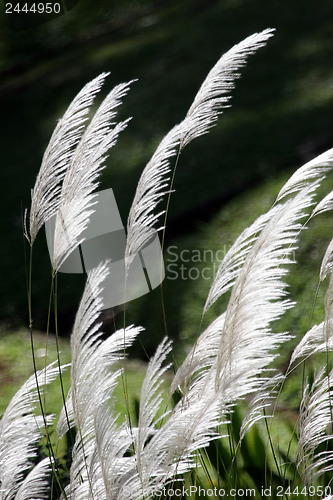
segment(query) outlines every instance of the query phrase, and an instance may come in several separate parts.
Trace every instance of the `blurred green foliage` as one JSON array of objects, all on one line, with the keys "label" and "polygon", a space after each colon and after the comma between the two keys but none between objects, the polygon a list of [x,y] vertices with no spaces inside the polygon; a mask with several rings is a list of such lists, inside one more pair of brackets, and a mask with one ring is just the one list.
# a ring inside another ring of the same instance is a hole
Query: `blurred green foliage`
[{"label": "blurred green foliage", "polygon": [[[23,329],[16,332],[6,332],[0,331],[0,417],[4,413],[10,400],[26,380],[34,373],[29,332]],[[126,361],[123,366],[125,370],[124,375],[120,377],[118,385],[113,394],[116,414],[125,415],[129,409],[131,416],[135,416],[136,401],[140,399],[141,386],[146,370],[146,364],[141,361]],[[45,365],[57,360],[56,340],[54,335],[46,335],[40,332],[34,332],[34,347],[37,369],[42,370]],[[47,413],[59,416],[63,403],[59,378],[48,385],[43,400],[44,408]],[[59,339],[59,356],[62,366],[71,362],[70,343],[65,339]],[[70,367],[67,367],[62,376],[63,384],[66,396],[70,385]],[[167,404],[167,398],[164,403]]]},{"label": "blurred green foliage", "polygon": [[[0,416],[4,413],[10,399],[34,371],[33,366],[30,342],[30,335],[28,331],[23,329],[16,332],[0,332],[0,387],[1,391],[0,406]],[[44,333],[38,332],[34,333],[35,354],[37,369],[42,370],[45,365],[57,360],[57,353],[55,337],[52,334],[47,337]],[[62,406],[61,393],[59,379],[50,385],[50,390],[47,391],[47,398],[46,413],[59,413]],[[68,342],[64,339],[60,339],[60,355],[61,363],[65,365],[71,361],[70,351]],[[65,390],[68,391],[70,380],[69,369],[66,370],[63,376]]]}]

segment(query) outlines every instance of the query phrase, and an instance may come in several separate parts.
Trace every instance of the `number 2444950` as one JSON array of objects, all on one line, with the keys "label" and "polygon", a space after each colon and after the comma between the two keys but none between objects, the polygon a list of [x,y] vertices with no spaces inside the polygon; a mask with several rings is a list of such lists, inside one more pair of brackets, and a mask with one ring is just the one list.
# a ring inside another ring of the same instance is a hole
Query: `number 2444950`
[{"label": "number 2444950", "polygon": [[32,3],[29,7],[27,3],[22,4],[18,3],[11,3],[7,2],[5,5],[5,13],[8,14],[16,13],[17,14],[21,13],[26,14],[30,13],[37,14],[59,14],[61,11],[61,7],[60,3],[53,3],[49,2],[43,3],[44,2]]}]

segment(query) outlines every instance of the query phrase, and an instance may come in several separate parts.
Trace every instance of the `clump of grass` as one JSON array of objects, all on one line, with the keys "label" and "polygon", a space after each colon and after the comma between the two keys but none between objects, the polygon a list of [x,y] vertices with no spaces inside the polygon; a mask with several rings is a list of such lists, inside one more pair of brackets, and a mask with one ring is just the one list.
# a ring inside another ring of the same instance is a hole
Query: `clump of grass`
[{"label": "clump of grass", "polygon": [[[323,322],[311,328],[296,347],[285,373],[280,373],[273,367],[279,348],[291,339],[290,333],[275,331],[276,321],[296,304],[289,298],[285,279],[299,244],[300,237],[309,220],[332,208],[332,193],[316,202],[317,189],[333,166],[333,150],[329,150],[300,168],[282,187],[271,208],[240,234],[222,260],[203,305],[201,325],[206,313],[225,296],[229,296],[226,306],[200,334],[191,350],[172,378],[167,395],[164,386],[173,344],[165,337],[148,363],[134,415],[131,410],[126,364],[127,351],[141,334],[144,328],[126,324],[125,312],[122,327],[105,339],[102,332],[103,287],[109,271],[109,262],[103,262],[88,272],[85,289],[77,313],[71,337],[70,388],[66,395],[57,328],[57,274],[64,261],[84,240],[83,234],[93,210],[95,191],[106,154],[129,122],[115,122],[117,108],[129,90],[131,82],[119,85],[109,93],[87,126],[88,110],[107,75],[103,74],[86,85],[74,100],[57,126],[44,156],[34,189],[25,233],[31,249],[28,285],[29,326],[34,373],[15,395],[0,420],[0,498],[12,499],[45,498],[137,499],[189,495],[197,499],[204,493],[214,499],[244,489],[259,498],[281,496],[330,496],[328,477],[333,468],[332,433],[332,376],[329,353],[332,348],[332,277],[326,295]],[[265,45],[273,30],[264,30],[245,39],[221,57],[201,86],[185,118],[166,135],[142,173],[128,218],[126,248],[124,254],[126,277],[136,256],[158,231],[162,231],[162,247],[171,192],[182,149],[195,138],[208,132],[228,103],[234,82],[249,56]],[[53,216],[55,223],[49,315],[54,309],[57,360],[38,371],[33,327],[32,280],[32,249],[39,230]],[[300,362],[304,364],[304,392],[299,417],[287,443],[277,443],[269,421],[274,422],[278,398],[287,377]],[[56,426],[56,439],[49,435],[54,416],[48,413],[44,397],[45,388],[57,374],[60,378],[60,394],[63,404]],[[305,383],[306,359],[319,351],[327,354],[324,368]],[[319,278],[321,284],[333,271],[333,247],[330,243],[324,257]],[[126,408],[125,416],[117,413],[115,395],[121,386]],[[68,446],[63,455],[59,454],[59,441],[68,437]],[[156,212],[156,206],[166,197],[166,211]],[[245,418],[235,407],[240,401],[246,410]],[[262,438],[263,426],[267,436],[267,443]],[[173,170],[170,164],[172,157],[176,160]]]}]

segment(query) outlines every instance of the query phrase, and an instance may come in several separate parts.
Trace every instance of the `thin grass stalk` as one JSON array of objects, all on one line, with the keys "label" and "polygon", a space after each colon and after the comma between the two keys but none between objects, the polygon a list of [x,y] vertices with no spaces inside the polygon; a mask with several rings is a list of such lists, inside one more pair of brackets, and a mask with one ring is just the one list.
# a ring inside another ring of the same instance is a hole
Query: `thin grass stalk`
[{"label": "thin grass stalk", "polygon": [[[53,455],[53,452],[48,432],[48,426],[46,420],[43,403],[42,401],[38,378],[37,375],[37,370],[35,354],[34,341],[33,335],[32,304],[32,254],[33,248],[31,245],[30,250],[28,282],[28,302],[29,324],[30,342],[32,358],[33,366],[38,397],[46,434],[47,442],[49,449]],[[51,459],[50,464],[52,468]]]},{"label": "thin grass stalk", "polygon": [[[50,452],[49,458],[50,460],[50,465],[60,490],[64,496],[64,499],[67,500],[67,497],[61,483],[59,476],[59,472],[56,464],[56,460],[54,452],[50,438],[48,430],[48,426],[43,403],[38,379],[37,374],[37,369],[34,344],[33,331],[32,306],[32,261],[33,247],[31,244],[30,248],[29,271],[29,276],[28,281],[29,285],[28,292],[28,300],[29,322],[30,341],[31,347],[32,359],[37,391],[39,403],[40,408],[43,420],[47,443],[47,448]],[[61,369],[59,365],[59,370],[61,373]]]},{"label": "thin grass stalk", "polygon": [[127,299],[126,301],[127,279],[127,273],[125,273],[124,294],[124,300],[123,305],[124,303],[123,318],[123,357],[122,361],[123,369],[121,375],[122,386],[123,388],[128,421],[130,431],[132,439],[133,450],[135,453],[135,441],[133,431],[132,417],[131,417],[129,397],[128,385],[127,372],[127,362],[126,339],[126,307]]},{"label": "thin grass stalk", "polygon": [[70,423],[68,414],[67,409],[65,393],[63,382],[61,366],[60,354],[59,343],[58,317],[58,277],[57,273],[52,273],[52,282],[53,286],[52,286],[54,293],[53,297],[54,299],[54,310],[55,332],[56,346],[57,356],[57,360],[59,372],[59,378],[61,390],[61,395],[63,403],[63,406],[68,426],[68,430],[70,430]]},{"label": "thin grass stalk", "polygon": [[[175,179],[176,172],[181,152],[181,145],[180,145],[177,153],[174,166],[172,172],[170,183],[170,189],[167,195],[166,207],[164,217],[163,228],[162,232],[161,251],[163,255],[164,250],[165,240],[166,226],[170,203],[171,201],[171,196]],[[163,319],[165,335],[168,336],[168,330],[166,318],[166,314],[164,301],[163,290],[163,283],[161,279],[160,288]],[[162,275],[162,268],[163,264],[161,260],[161,277]]]}]

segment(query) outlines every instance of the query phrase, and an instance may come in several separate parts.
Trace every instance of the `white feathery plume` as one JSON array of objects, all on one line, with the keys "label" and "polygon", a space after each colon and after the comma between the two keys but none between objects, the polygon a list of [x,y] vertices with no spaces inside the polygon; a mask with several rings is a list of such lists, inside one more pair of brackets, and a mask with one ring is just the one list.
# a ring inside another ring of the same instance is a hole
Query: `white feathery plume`
[{"label": "white feathery plume", "polygon": [[218,399],[198,398],[195,391],[189,403],[185,406],[183,401],[179,402],[173,410],[168,419],[153,435],[146,444],[140,458],[140,470],[135,466],[130,474],[128,474],[117,498],[126,499],[126,492],[131,491],[131,500],[140,500],[144,497],[151,498],[157,491],[162,489],[169,482],[175,480],[177,475],[181,475],[197,466],[196,459],[198,450],[208,445],[212,439],[217,439],[216,429],[221,419],[220,407]]},{"label": "white feathery plume", "polygon": [[328,345],[330,340],[331,340],[332,334],[332,329],[333,307],[333,274],[330,275],[329,285],[325,295],[325,300],[324,304],[325,308],[324,330],[325,340],[326,344]]},{"label": "white feathery plume", "polygon": [[167,134],[162,141],[141,175],[130,211],[127,224],[127,244],[125,252],[125,262],[128,269],[135,256],[149,241],[156,231],[163,229],[153,227],[162,213],[154,214],[154,210],[165,194],[169,192],[170,158],[180,153],[183,148],[195,138],[204,134],[216,123],[218,117],[229,101],[231,91],[234,87],[234,81],[240,76],[238,70],[246,64],[247,57],[266,44],[267,40],[273,35],[273,29],[267,29],[259,33],[253,34],[235,46],[222,56],[210,72],[200,88],[184,120]]},{"label": "white feathery plume", "polygon": [[[81,410],[78,405],[78,399],[80,395],[80,391],[85,389],[85,378],[89,373],[91,366],[90,359],[93,354],[101,343],[100,338],[102,334],[100,330],[101,322],[97,322],[103,304],[101,296],[102,284],[108,274],[107,263],[103,263],[88,273],[86,284],[76,316],[72,334],[70,339],[71,345],[72,362],[71,369],[71,388],[70,393],[72,401],[73,412],[75,416],[75,422],[78,426],[82,417]],[[89,411],[88,407],[83,407],[82,411]]]},{"label": "white feathery plume", "polygon": [[28,475],[24,480],[19,489],[15,497],[15,500],[45,500],[49,499],[50,490],[50,474],[51,470],[49,458],[45,458],[40,462],[30,471]]},{"label": "white feathery plume", "polygon": [[[297,360],[301,358],[307,357],[317,352],[323,352],[327,349],[328,345],[325,340],[325,336],[324,321],[318,325],[314,325],[302,338],[295,348],[290,359],[290,366]],[[332,338],[329,345],[332,349],[333,345],[333,338]]]},{"label": "white feathery plume", "polygon": [[[320,272],[319,277],[320,281],[324,281],[327,276],[333,272],[333,238],[329,244],[327,248],[321,264]],[[311,216],[312,217],[333,209],[333,191],[331,191],[317,204],[312,213]]]},{"label": "white feathery plume", "polygon": [[281,385],[285,378],[283,374],[278,373],[274,376],[262,380],[262,385],[259,392],[257,393],[249,404],[249,411],[243,420],[240,431],[240,439],[242,440],[247,432],[255,423],[264,418],[271,417],[275,416],[273,414],[269,415],[263,413],[266,409],[270,407],[275,399],[277,394],[277,388]]},{"label": "white feathery plume", "polygon": [[[157,414],[162,402],[161,387],[163,376],[168,367],[162,365],[171,348],[171,343],[165,339],[158,348],[154,356],[149,363],[141,391],[138,427],[130,429],[127,423],[117,424],[117,417],[113,416],[111,407],[104,406],[96,415],[96,452],[100,461],[106,491],[109,498],[125,498],[129,496],[125,491],[131,491],[131,498],[141,498],[146,496],[151,480],[154,475],[151,471],[147,472],[147,459],[146,446],[153,435],[160,431],[156,428]],[[126,457],[124,453],[131,449],[135,451],[133,455]],[[105,430],[105,420],[109,421],[108,431]],[[163,482],[163,477],[158,480]]]},{"label": "white feathery plume", "polygon": [[184,132],[183,123],[173,128],[163,139],[143,171],[139,180],[129,214],[127,224],[127,241],[125,253],[125,261],[126,269],[128,270],[137,253],[147,244],[152,236],[156,234],[155,224],[163,212],[153,214],[156,207],[168,191],[169,187],[169,178],[170,170],[169,159],[175,156]]},{"label": "white feathery plume", "polygon": [[208,294],[204,308],[204,315],[213,303],[231,288],[234,284],[253,244],[256,240],[260,232],[276,211],[278,207],[273,207],[266,213],[256,219],[252,225],[245,229],[225,255],[219,266]]},{"label": "white feathery plume", "polygon": [[170,394],[174,393],[177,388],[181,388],[185,394],[190,388],[190,384],[195,385],[196,381],[200,379],[213,364],[217,356],[221,340],[220,337],[223,327],[225,319],[225,312],[211,323],[205,331],[200,335],[195,344],[177,371],[172,382],[170,389]]},{"label": "white feathery plume", "polygon": [[[32,466],[31,460],[37,457],[37,451],[36,447],[41,437],[41,433],[44,426],[44,421],[42,416],[35,415],[38,399],[38,395],[36,383],[36,375],[40,390],[59,375],[59,369],[56,363],[52,363],[43,370],[41,370],[31,376],[16,393],[10,402],[0,422],[0,500],[14,499],[22,483],[24,475]],[[51,423],[53,416],[46,416],[46,422],[48,426]],[[41,485],[44,480],[41,476]]]},{"label": "white feathery plume", "polygon": [[[307,385],[304,391],[300,409],[298,452],[299,456],[297,466],[306,484],[312,484],[315,479],[324,473],[333,470],[333,453],[329,451],[318,452],[315,448],[333,438],[332,427],[333,390],[333,370],[327,376],[323,368],[318,374],[311,388]],[[330,279],[325,298],[325,318],[322,323],[311,328],[296,347],[291,358],[290,365],[299,358],[319,352],[325,352],[333,350],[332,319],[333,275],[330,273]],[[332,241],[326,252],[321,266],[320,277],[321,282],[331,271],[330,264]]]},{"label": "white feathery plume", "polygon": [[[227,253],[221,263],[215,277],[207,298],[204,310],[204,314],[216,300],[233,286],[247,255],[258,235],[258,233],[272,216],[277,207],[273,206],[268,212],[260,217],[249,227],[244,230]],[[319,156],[299,169],[287,182],[281,190],[277,198],[278,201],[285,197],[302,189],[309,180],[322,178],[325,173],[333,167],[333,149]],[[321,202],[317,204],[312,213],[311,217],[325,211],[333,208],[332,204],[333,192],[324,198]]]},{"label": "white feathery plume", "polygon": [[104,100],[96,112],[77,146],[69,167],[64,178],[59,202],[55,226],[54,240],[53,267],[57,271],[68,255],[83,241],[79,238],[88,225],[90,215],[93,213],[93,201],[95,197],[93,193],[98,184],[97,179],[104,166],[107,151],[116,143],[119,135],[126,127],[129,120],[115,124],[111,122],[116,115],[116,108],[121,104],[121,100],[127,93],[132,82],[128,82],[116,86]]},{"label": "white feathery plume", "polygon": [[[97,322],[102,306],[101,294],[103,281],[106,277],[108,270],[108,263],[104,263],[89,272],[86,285],[77,314],[71,338],[72,359],[71,380],[71,388],[67,398],[66,406],[71,426],[75,425],[78,430],[72,453],[72,462],[70,474],[70,487],[67,492],[71,499],[90,498],[98,498],[95,488],[100,492],[103,487],[103,471],[96,448],[96,443],[104,440],[96,435],[96,418],[101,429],[101,417],[99,413],[110,398],[120,376],[119,362],[124,356],[125,351],[131,344],[142,329],[131,326],[117,331],[106,340],[102,342],[100,328],[101,324]],[[58,422],[57,431],[60,438],[66,431],[66,419],[64,409]],[[104,426],[108,426],[110,422],[104,420]],[[117,440],[120,434],[116,434]]]},{"label": "white feathery plume", "polygon": [[[333,275],[331,274],[328,288],[325,297],[325,318],[323,322],[318,325],[314,325],[304,336],[295,348],[290,359],[290,366],[297,360],[301,358],[307,357],[315,353],[331,351],[333,350],[333,322],[332,318],[333,314]],[[327,273],[330,272],[328,263],[327,262],[327,254],[331,255],[332,241],[329,245],[322,262],[320,277],[321,281],[325,278]]]},{"label": "white feathery plume", "polygon": [[[240,398],[263,389],[267,383],[267,376],[263,376],[276,355],[274,351],[281,343],[291,339],[287,333],[273,333],[269,324],[280,317],[292,304],[286,297],[286,287],[282,279],[287,272],[286,265],[292,263],[291,258],[302,226],[299,221],[306,215],[305,210],[311,206],[314,191],[318,183],[313,183],[287,202],[277,206],[271,212],[271,217],[255,240],[250,250],[246,252],[246,258],[236,279],[226,312],[220,318],[220,324],[215,321],[198,340],[197,345],[201,356],[196,354],[196,349],[186,358],[184,366],[179,369],[180,375],[176,374],[173,389],[184,380],[191,380],[187,394],[197,393],[200,399],[218,399],[222,415]],[[209,347],[213,346],[213,356],[204,353],[205,346],[204,339],[209,338]]]},{"label": "white feathery plume", "polygon": [[[229,281],[235,280],[227,309],[199,338],[196,345],[176,374],[171,390],[185,382],[187,386],[184,398],[185,404],[192,408],[192,401],[213,404],[219,409],[219,423],[223,422],[227,412],[231,410],[234,403],[246,395],[257,392],[265,393],[249,417],[249,421],[244,423],[244,428],[259,417],[255,410],[266,405],[267,398],[271,396],[268,386],[268,377],[263,375],[268,372],[270,364],[276,356],[274,352],[279,345],[291,338],[287,333],[275,333],[271,331],[270,323],[278,318],[293,305],[286,297],[286,286],[282,280],[287,271],[285,266],[293,262],[291,256],[296,247],[297,239],[302,228],[300,221],[306,215],[305,211],[311,206],[313,195],[318,183],[314,183],[304,188],[293,198],[269,211],[270,216],[265,216],[238,240],[239,250],[245,252],[239,263],[231,250],[230,268],[235,271]],[[262,232],[256,237],[257,227]],[[207,351],[205,354],[205,339],[207,343]]]},{"label": "white feathery plume", "polygon": [[182,139],[183,147],[195,138],[207,133],[216,122],[223,109],[227,107],[227,105],[231,98],[230,92],[235,88],[235,80],[240,77],[238,71],[246,65],[247,59],[250,55],[254,54],[257,50],[266,45],[267,41],[273,36],[275,30],[269,28],[257,33],[253,34],[234,46],[222,56],[208,74],[195,97],[193,102],[187,113],[187,117],[194,119],[195,127],[187,129]]},{"label": "white feathery plume", "polygon": [[[163,382],[163,375],[171,365],[162,366],[162,365],[171,349],[171,342],[165,339],[158,347],[155,354],[149,363],[144,381],[141,388],[139,412],[138,427],[134,442],[137,461],[137,466],[139,477],[143,475],[141,458],[144,452],[144,449],[148,441],[155,433],[155,423],[156,416],[163,400],[161,392],[161,386]],[[145,489],[144,479],[141,487]]]},{"label": "white feathery plume", "polygon": [[[192,387],[170,412],[166,422],[163,416],[158,420],[156,415],[160,407],[161,401],[160,386],[166,368],[162,368],[162,363],[170,348],[170,343],[165,339],[158,349],[148,368],[146,377],[142,388],[138,429],[134,429],[134,442],[135,460],[132,470],[128,470],[123,479],[119,493],[115,498],[124,499],[127,491],[131,491],[131,500],[138,500],[144,497],[150,498],[168,483],[175,480],[177,475],[181,475],[197,466],[196,456],[199,450],[207,446],[211,441],[219,436],[216,430],[224,415],[218,398],[209,391],[203,395]],[[157,421],[160,425],[156,426]]]},{"label": "white feathery plume", "polygon": [[[142,329],[140,328],[128,327],[124,330],[120,330],[112,334],[110,338],[100,344],[87,361],[88,365],[81,368],[80,378],[76,383],[77,387],[76,396],[73,400],[74,422],[79,431],[77,435],[72,454],[71,479],[71,486],[73,499],[93,497],[100,498],[95,491],[96,486],[107,489],[108,485],[104,484],[104,478],[102,464],[97,449],[98,443],[103,443],[103,437],[97,435],[103,424],[109,433],[115,432],[114,436],[109,435],[109,441],[113,439],[113,445],[124,438],[116,428],[112,413],[104,411],[104,405],[109,402],[122,370],[114,368],[124,356],[124,352],[131,344]],[[123,450],[123,444],[119,442],[118,447]],[[97,429],[96,421],[100,422]],[[85,485],[81,483],[84,478]],[[72,394],[74,393],[72,382]],[[85,494],[89,489],[89,495]]]},{"label": "white feathery plume", "polygon": [[290,178],[280,191],[276,201],[279,201],[293,193],[299,192],[306,184],[322,178],[326,173],[332,169],[333,165],[333,147],[325,152],[308,162],[297,170]]},{"label": "white feathery plume", "polygon": [[[82,400],[85,398],[88,400],[92,397],[103,399],[103,395],[99,393],[94,393],[94,383],[97,379],[95,363],[101,365],[101,361],[106,363],[105,368],[109,377],[110,377],[109,369],[123,357],[124,350],[132,344],[136,337],[143,329],[142,327],[127,326],[124,330],[119,330],[102,343],[99,339],[100,333],[98,328],[90,330],[94,336],[82,347],[84,352],[77,356],[80,360],[79,376],[76,369],[75,382],[76,386],[80,380],[83,388],[81,396]],[[72,392],[71,386],[66,399],[66,403],[61,412],[57,425],[57,433],[60,440],[68,430],[68,425],[67,416],[71,427],[76,424],[74,414]],[[107,398],[109,389],[107,383],[101,385],[100,390],[104,391]],[[120,375],[121,371],[117,370],[114,373],[115,377],[111,381],[112,385]],[[86,377],[93,385],[84,385]],[[89,395],[92,389],[93,395]],[[85,387],[87,387],[87,391],[85,393]],[[104,375],[100,372],[100,376]]]},{"label": "white feathery plume", "polygon": [[63,116],[59,121],[54,131],[44,154],[40,170],[37,177],[36,182],[31,194],[30,223],[30,235],[25,234],[32,246],[38,232],[45,222],[55,215],[58,209],[61,188],[61,184],[63,180],[74,153],[74,149],[79,141],[84,129],[84,124],[88,117],[89,109],[93,102],[95,95],[100,89],[108,73],[103,73],[88,83],[87,83],[74,99]]},{"label": "white feathery plume", "polygon": [[315,378],[311,388],[307,385],[304,392],[300,410],[299,428],[298,455],[299,456],[297,466],[303,479],[306,484],[311,485],[315,479],[324,473],[333,470],[333,455],[332,451],[326,451],[318,452],[317,447],[333,438],[332,431],[333,385],[333,371],[330,372],[328,376],[325,376],[325,369],[322,369]]},{"label": "white feathery plume", "polygon": [[329,211],[333,209],[333,191],[332,191],[326,195],[316,206],[313,211],[311,215],[311,217],[321,214],[327,211]]},{"label": "white feathery plume", "polygon": [[[100,338],[102,334],[100,330],[101,323],[97,321],[103,304],[101,296],[102,284],[108,273],[107,261],[89,272],[86,285],[76,317],[71,338],[72,363],[71,374],[71,387],[67,399],[66,407],[72,424],[79,426],[84,424],[85,416],[90,414],[92,410],[90,396],[102,401],[108,389],[108,381],[113,386],[114,381],[111,374],[105,384],[94,388],[92,396],[89,392],[93,389],[97,364],[99,374],[102,369],[108,370],[115,363],[122,359],[124,349],[130,345],[142,328],[128,327],[124,330],[119,330],[102,343]],[[66,430],[65,413],[63,409],[57,427],[58,434],[61,438]]]},{"label": "white feathery plume", "polygon": [[[62,411],[57,427],[57,432],[60,439],[69,426],[77,425],[78,431],[72,454],[73,460],[71,468],[70,498],[75,498],[74,494],[78,481],[77,477],[85,472],[86,463],[85,456],[93,453],[92,431],[91,419],[89,415],[93,410],[95,401],[89,401],[90,392],[92,383],[91,379],[93,370],[97,370],[100,364],[95,367],[90,361],[91,356],[100,345],[100,329],[101,323],[97,322],[102,307],[101,290],[102,283],[107,274],[107,266],[105,262],[97,268],[91,271],[88,276],[86,285],[76,317],[71,339],[72,362],[71,373],[71,386],[65,406]],[[95,392],[99,394],[100,389],[97,385]],[[88,480],[85,486],[89,488],[91,484]],[[86,429],[88,423],[89,434]],[[67,415],[70,421],[67,423]]]},{"label": "white feathery plume", "polygon": [[141,388],[139,414],[138,427],[138,432],[136,442],[136,450],[143,450],[145,444],[154,432],[154,421],[163,400],[163,397],[160,389],[163,382],[163,376],[170,366],[170,364],[163,366],[163,363],[171,350],[172,343],[165,338],[158,347],[154,355],[149,362],[145,377]]},{"label": "white feathery plume", "polygon": [[[96,442],[95,455],[92,459],[92,463],[100,463],[100,470],[95,474],[103,478],[103,484],[106,494],[106,498],[119,498],[119,494],[136,464],[134,455],[125,456],[126,452],[133,451],[133,438],[134,428],[130,429],[128,422],[118,423],[118,415],[114,415],[111,404],[106,404],[99,409],[95,416]],[[101,499],[101,496],[96,497]]]},{"label": "white feathery plume", "polygon": [[330,275],[329,285],[325,295],[325,299],[324,303],[325,309],[325,316],[323,324],[323,334],[324,340],[323,344],[318,346],[317,349],[320,352],[325,352],[333,350],[333,332],[332,328],[333,324],[333,274]]},{"label": "white feathery plume", "polygon": [[[162,402],[160,390],[163,376],[167,367],[161,366],[170,348],[170,342],[164,340],[150,362],[142,388],[138,428],[130,428],[126,422],[119,425],[110,405],[100,406],[95,414],[96,444],[92,460],[89,463],[89,470],[93,483],[94,498],[114,498],[124,500],[130,496],[132,500],[139,500],[151,497],[168,482],[175,479],[176,475],[185,473],[197,465],[195,459],[198,449],[208,445],[211,440],[217,438],[216,428],[221,419],[220,406],[218,398],[199,398],[196,390],[191,391],[186,400],[181,400],[170,413],[169,419],[165,420],[156,416]],[[86,480],[75,488],[75,494],[70,496],[71,500],[85,498],[93,498]],[[134,454],[125,453],[133,448]],[[86,477],[84,473],[81,477]]]},{"label": "white feathery plume", "polygon": [[292,252],[296,249],[297,239],[302,228],[300,221],[306,214],[305,210],[311,206],[314,191],[317,186],[316,182],[305,188],[293,198],[281,205],[261,232],[251,249],[233,288],[227,309],[215,370],[216,390],[223,392],[225,387],[229,392],[229,377],[233,371],[237,372],[240,388],[236,391],[244,394],[254,385],[258,382],[257,378],[266,368],[276,356],[273,352],[279,344],[287,340],[291,337],[285,333],[276,334],[270,330],[270,323],[281,317],[284,312],[293,305],[288,299],[284,299],[286,292],[286,286],[282,279],[287,272],[285,266],[291,263]]},{"label": "white feathery plume", "polygon": [[147,444],[141,459],[141,474],[139,478],[140,484],[145,486],[145,491],[153,490],[162,486],[167,482],[175,478],[176,474],[182,474],[196,466],[195,458],[199,449],[209,445],[211,440],[217,438],[216,429],[221,420],[220,404],[217,398],[199,397],[197,391],[188,393],[186,401],[182,400],[175,407],[166,423],[155,433]]},{"label": "white feathery plume", "polygon": [[321,264],[320,273],[319,278],[320,276],[320,281],[324,281],[325,278],[330,274],[332,274],[333,270],[333,239],[332,239],[329,244],[327,248]]}]

